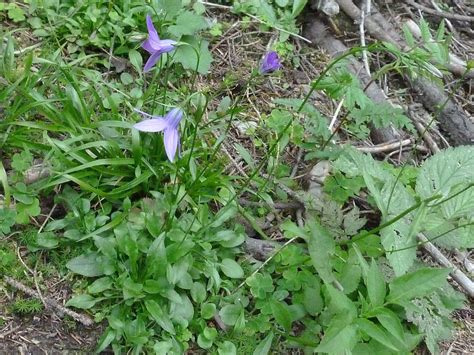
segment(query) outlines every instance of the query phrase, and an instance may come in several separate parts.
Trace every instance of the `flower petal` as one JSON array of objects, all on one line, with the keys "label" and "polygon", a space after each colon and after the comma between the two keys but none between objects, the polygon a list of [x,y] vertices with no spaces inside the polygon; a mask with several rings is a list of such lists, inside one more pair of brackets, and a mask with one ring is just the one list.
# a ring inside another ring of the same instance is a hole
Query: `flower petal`
[{"label": "flower petal", "polygon": [[159,59],[161,55],[161,51],[157,51],[150,56],[146,63],[144,67],[144,72],[148,72],[156,63]]},{"label": "flower petal", "polygon": [[165,130],[168,126],[167,122],[165,119],[161,118],[152,118],[154,119],[150,119],[142,121],[134,125],[133,127],[138,130],[144,132],[159,132]]},{"label": "flower petal", "polygon": [[159,44],[161,53],[164,53],[169,52],[175,49],[175,46],[177,42],[173,40],[165,39],[167,40],[160,40]]},{"label": "flower petal", "polygon": [[151,54],[152,54],[157,51],[153,48],[152,44],[148,38],[147,40],[142,43],[142,48],[149,52]]},{"label": "flower petal", "polygon": [[168,158],[172,163],[174,160],[178,145],[180,144],[179,140],[179,134],[177,129],[176,129],[169,128],[164,131],[164,142],[165,150]]},{"label": "flower petal", "polygon": [[165,116],[166,121],[167,121],[170,128],[177,129],[181,120],[183,116],[183,113],[181,109],[177,108],[174,108],[168,112]]},{"label": "flower petal", "polygon": [[146,22],[149,35],[149,40],[150,40],[152,45],[154,46],[154,45],[159,43],[160,39],[156,30],[153,23],[150,15],[147,15],[146,18]]}]

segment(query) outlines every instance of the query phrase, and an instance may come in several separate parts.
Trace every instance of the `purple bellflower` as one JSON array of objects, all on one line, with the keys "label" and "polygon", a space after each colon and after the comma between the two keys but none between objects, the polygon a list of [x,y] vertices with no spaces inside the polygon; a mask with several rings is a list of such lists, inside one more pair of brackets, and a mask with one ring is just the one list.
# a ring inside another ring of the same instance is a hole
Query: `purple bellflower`
[{"label": "purple bellflower", "polygon": [[169,160],[173,163],[176,152],[180,147],[180,138],[178,130],[179,124],[184,113],[178,108],[172,108],[164,117],[158,116],[153,116],[139,110],[135,110],[144,116],[150,118],[134,125],[133,127],[138,130],[144,132],[163,132],[163,140],[166,153]]},{"label": "purple bellflower", "polygon": [[149,58],[144,67],[144,71],[147,72],[153,67],[160,58],[161,54],[169,52],[175,49],[176,41],[170,40],[169,39],[165,40],[160,39],[156,30],[153,24],[151,17],[147,14],[146,20],[148,32],[148,39],[142,44],[142,48],[149,52],[151,56]]},{"label": "purple bellflower", "polygon": [[261,62],[260,68],[259,70],[261,74],[265,74],[273,72],[277,70],[281,67],[281,64],[278,56],[276,52],[275,51],[271,51],[267,53],[266,53]]}]

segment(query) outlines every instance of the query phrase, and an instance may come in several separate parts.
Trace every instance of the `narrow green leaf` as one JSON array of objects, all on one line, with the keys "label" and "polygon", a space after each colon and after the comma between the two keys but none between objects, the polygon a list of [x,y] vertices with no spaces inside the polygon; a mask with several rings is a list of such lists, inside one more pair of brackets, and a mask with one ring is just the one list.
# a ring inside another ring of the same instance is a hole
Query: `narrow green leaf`
[{"label": "narrow green leaf", "polygon": [[306,5],[308,0],[294,0],[293,3],[292,11],[292,15],[293,17],[297,17],[299,15]]},{"label": "narrow green leaf", "polygon": [[377,263],[372,259],[368,274],[367,281],[367,289],[370,302],[375,307],[382,305],[384,303],[386,292],[386,288],[385,281],[381,272],[378,267]]},{"label": "narrow green leaf", "polygon": [[272,301],[271,307],[273,314],[277,323],[282,326],[285,330],[289,332],[291,329],[291,325],[292,321],[291,318],[291,314],[286,304],[287,303],[274,301],[273,303]]},{"label": "narrow green leaf", "polygon": [[446,278],[450,271],[449,269],[422,268],[414,272],[402,276],[395,279],[389,284],[390,292],[386,300],[391,303],[398,303],[410,300],[416,297],[424,296],[428,294],[432,291],[439,288],[446,282]]},{"label": "narrow green leaf", "polygon": [[263,341],[259,343],[259,344],[255,349],[253,353],[253,355],[266,355],[269,353],[274,335],[271,331],[264,339]]},{"label": "narrow green leaf", "polygon": [[147,310],[150,314],[152,318],[153,319],[166,331],[171,334],[175,335],[175,331],[174,326],[170,319],[168,315],[166,314],[165,313],[157,302],[153,300],[146,300],[145,302],[145,306]]},{"label": "narrow green leaf", "polygon": [[382,344],[392,350],[397,351],[402,351],[399,349],[393,344],[388,336],[385,331],[384,331],[378,326],[374,323],[366,319],[361,318],[356,320],[356,323],[361,330],[369,336]]}]

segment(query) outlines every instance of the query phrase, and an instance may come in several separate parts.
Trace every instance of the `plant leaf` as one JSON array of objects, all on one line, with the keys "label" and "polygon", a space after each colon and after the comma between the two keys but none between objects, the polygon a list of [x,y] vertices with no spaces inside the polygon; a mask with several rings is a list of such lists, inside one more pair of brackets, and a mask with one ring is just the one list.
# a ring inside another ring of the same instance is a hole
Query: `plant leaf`
[{"label": "plant leaf", "polygon": [[375,307],[382,305],[384,303],[386,292],[386,288],[385,281],[381,272],[376,262],[372,259],[371,265],[370,265],[367,278],[367,289],[370,302]]},{"label": "plant leaf", "polygon": [[269,353],[271,346],[274,334],[271,331],[263,340],[263,341],[259,343],[259,344],[255,349],[253,353],[253,355],[266,355]]},{"label": "plant leaf", "polygon": [[414,272],[402,276],[395,279],[389,284],[390,292],[386,300],[391,303],[399,303],[410,300],[416,297],[421,297],[442,286],[446,282],[446,278],[450,271],[449,269],[422,268]]}]

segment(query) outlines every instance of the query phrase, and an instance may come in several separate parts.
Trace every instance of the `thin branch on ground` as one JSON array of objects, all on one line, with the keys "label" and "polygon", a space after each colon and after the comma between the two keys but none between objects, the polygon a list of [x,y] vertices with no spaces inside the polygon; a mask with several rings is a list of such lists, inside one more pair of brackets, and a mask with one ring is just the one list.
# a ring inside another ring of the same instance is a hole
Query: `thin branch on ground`
[{"label": "thin branch on ground", "polygon": [[[92,326],[95,322],[90,318],[71,310],[61,305],[56,301],[48,297],[44,297],[46,304],[56,310],[71,317],[78,322],[86,326]],[[8,276],[4,276],[3,278],[5,282],[14,288],[19,290],[32,297],[36,298],[40,298],[38,292],[32,289],[18,281]]]},{"label": "thin branch on ground", "polygon": [[451,268],[453,271],[450,272],[451,277],[462,287],[471,298],[474,297],[474,284],[470,278],[468,277],[460,270],[437,248],[430,242],[426,236],[421,233],[419,233],[417,237],[420,242],[422,242],[422,247],[441,265],[447,268]]},{"label": "thin branch on ground", "polygon": [[423,5],[417,3],[413,0],[405,0],[405,2],[412,6],[413,6],[429,14],[434,15],[448,19],[459,21],[463,21],[474,22],[474,16],[463,15],[453,14],[429,8]]}]

